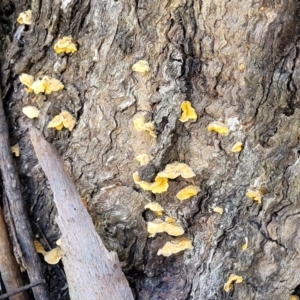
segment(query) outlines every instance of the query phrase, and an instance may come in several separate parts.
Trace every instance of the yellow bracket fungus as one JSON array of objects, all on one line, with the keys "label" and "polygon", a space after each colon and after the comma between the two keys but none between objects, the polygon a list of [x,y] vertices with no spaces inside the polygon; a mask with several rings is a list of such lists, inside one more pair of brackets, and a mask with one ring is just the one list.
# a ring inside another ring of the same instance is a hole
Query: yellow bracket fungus
[{"label": "yellow bracket fungus", "polygon": [[70,36],[66,36],[61,39],[60,38],[54,46],[54,49],[57,54],[64,53],[73,53],[77,51],[77,47],[76,46],[74,42],[73,44],[72,37]]},{"label": "yellow bracket fungus", "polygon": [[222,135],[228,134],[229,133],[229,129],[226,125],[221,122],[217,121],[210,123],[207,128],[209,132],[214,131]]},{"label": "yellow bracket fungus", "polygon": [[177,193],[176,197],[181,201],[188,199],[193,196],[197,195],[200,191],[200,188],[194,185],[189,185],[181,190]]},{"label": "yellow bracket fungus", "polygon": [[63,89],[64,87],[64,85],[58,80],[54,78],[52,78],[48,76],[44,76],[42,80],[43,80],[44,84],[45,92],[47,94],[52,94],[50,93],[55,92]]},{"label": "yellow bracket fungus", "polygon": [[48,125],[48,128],[55,128],[56,130],[60,130],[64,127],[69,129],[69,131],[72,131],[75,126],[76,122],[76,120],[70,113],[66,111],[62,111],[61,113],[53,118]]},{"label": "yellow bracket fungus", "polygon": [[145,122],[145,118],[143,116],[138,118],[133,121],[134,122],[134,126],[137,131],[142,132],[140,131],[145,131],[151,136],[155,138],[157,137],[154,131],[155,129],[155,127],[153,123],[151,122]]},{"label": "yellow bracket fungus", "polygon": [[166,222],[170,223],[174,223],[176,220],[174,218],[167,216],[166,215],[165,220]]},{"label": "yellow bracket fungus", "polygon": [[262,193],[258,190],[248,189],[246,196],[247,194],[247,196],[255,201],[256,201],[260,204],[262,204]]},{"label": "yellow bracket fungus", "polygon": [[164,229],[164,231],[168,234],[172,236],[179,236],[184,234],[184,230],[178,223],[174,222],[168,223],[170,222],[165,222]]},{"label": "yellow bracket fungus", "polygon": [[39,111],[36,107],[32,106],[26,106],[22,108],[22,112],[29,118],[31,119],[36,118],[38,118],[39,114]]},{"label": "yellow bracket fungus", "polygon": [[162,193],[167,191],[169,185],[168,184],[168,179],[166,178],[162,178],[158,176],[156,176],[155,181],[152,183],[151,183],[144,181],[141,180],[138,174],[138,172],[135,172],[133,175],[133,179],[136,184],[140,185],[141,188],[145,190],[150,191],[153,193]]},{"label": "yellow bracket fungus", "polygon": [[17,21],[19,24],[23,24],[30,25],[32,24],[32,12],[31,10],[27,10],[27,11],[20,13],[17,19]]},{"label": "yellow bracket fungus", "polygon": [[244,71],[246,67],[245,64],[241,63],[240,63],[238,67],[241,72],[243,72]]},{"label": "yellow bracket fungus", "polygon": [[191,178],[195,176],[197,176],[196,175],[191,168],[187,165],[183,163],[175,162],[172,163],[167,165],[166,165],[165,169],[157,174],[157,176],[165,178],[174,179],[178,177],[178,176],[182,176],[184,178]]},{"label": "yellow bracket fungus", "polygon": [[153,158],[151,155],[147,154],[141,154],[137,156],[136,155],[136,160],[138,160],[141,166],[144,166],[148,164]]},{"label": "yellow bracket fungus", "polygon": [[147,222],[147,230],[149,234],[150,237],[153,237],[157,234],[155,233],[160,233],[164,232],[165,226],[165,222],[159,219],[156,219],[151,222]]},{"label": "yellow bracket fungus", "polygon": [[242,149],[243,144],[240,142],[236,142],[238,143],[235,143],[231,150],[233,152],[240,152]]},{"label": "yellow bracket fungus", "polygon": [[228,292],[232,289],[234,283],[239,283],[243,282],[243,277],[233,274],[232,273],[229,277],[228,281],[224,284],[224,288],[225,292],[229,293]]},{"label": "yellow bracket fungus", "polygon": [[149,237],[153,237],[158,233],[166,232],[168,234],[172,236],[179,236],[183,234],[184,234],[184,230],[178,223],[174,222],[166,222],[159,219],[155,219],[155,220],[151,222],[147,222],[147,230],[149,234]]},{"label": "yellow bracket fungus", "polygon": [[33,91],[31,87],[34,81],[34,77],[30,75],[24,73],[19,76],[20,82],[26,86],[25,90],[30,93],[31,92]]},{"label": "yellow bracket fungus", "polygon": [[158,250],[157,255],[162,255],[166,257],[168,257],[172,255],[173,254],[189,249],[193,249],[192,243],[190,239],[185,238],[181,238],[183,239],[174,240],[166,243],[162,248]]},{"label": "yellow bracket fungus", "polygon": [[30,92],[34,92],[36,94],[43,93],[50,94],[57,91],[61,90],[65,87],[64,86],[60,81],[54,78],[52,78],[48,76],[43,76],[43,78],[35,81],[33,76],[24,73],[20,75],[20,79],[21,83],[25,85],[27,87],[25,90],[30,93]]},{"label": "yellow bracket fungus", "polygon": [[213,211],[220,214],[221,216],[223,213],[223,208],[221,207],[217,207],[219,206],[215,207],[214,206]]},{"label": "yellow bracket fungus", "polygon": [[[38,240],[34,240],[34,246],[37,253],[43,254],[44,258],[45,261],[49,264],[57,264],[61,258],[62,256],[62,252],[60,247],[58,246],[55,248],[47,252],[45,250],[43,246]],[[58,245],[60,242],[60,238],[56,243]]]},{"label": "yellow bracket fungus", "polygon": [[248,245],[248,237],[245,237],[245,242],[242,246],[242,251],[245,251],[247,249]]},{"label": "yellow bracket fungus", "polygon": [[49,264],[57,264],[60,260],[62,257],[62,252],[60,247],[59,246],[49,251],[44,254],[44,260]]},{"label": "yellow bracket fungus", "polygon": [[192,107],[190,102],[188,101],[183,101],[181,105],[182,113],[181,118],[179,120],[182,122],[186,122],[191,119],[192,120],[197,120],[197,115],[194,108]]},{"label": "yellow bracket fungus", "polygon": [[32,90],[35,94],[44,93],[45,91],[44,81],[41,79],[37,79],[39,80],[34,81],[30,88],[32,89]]},{"label": "yellow bracket fungus", "polygon": [[54,78],[52,78],[48,76],[44,76],[43,78],[35,81],[31,86],[31,87],[35,94],[43,93],[50,94],[53,92],[55,92],[63,89],[64,87],[64,85],[58,80]]},{"label": "yellow bracket fungus", "polygon": [[149,203],[143,208],[148,209],[149,209],[154,212],[159,216],[161,216],[163,211],[164,211],[163,207],[157,202],[151,202]]},{"label": "yellow bracket fungus", "polygon": [[11,147],[11,152],[17,157],[21,156],[20,155],[20,148],[18,143],[16,144],[15,145]]},{"label": "yellow bracket fungus", "polygon": [[44,255],[46,252],[43,246],[38,240],[34,240],[34,245],[36,252]]},{"label": "yellow bracket fungus", "polygon": [[150,70],[149,64],[148,62],[144,60],[141,60],[139,61],[132,66],[132,70],[136,72],[142,73],[149,72]]},{"label": "yellow bracket fungus", "polygon": [[296,295],[291,295],[289,298],[289,300],[300,300],[300,298]]}]

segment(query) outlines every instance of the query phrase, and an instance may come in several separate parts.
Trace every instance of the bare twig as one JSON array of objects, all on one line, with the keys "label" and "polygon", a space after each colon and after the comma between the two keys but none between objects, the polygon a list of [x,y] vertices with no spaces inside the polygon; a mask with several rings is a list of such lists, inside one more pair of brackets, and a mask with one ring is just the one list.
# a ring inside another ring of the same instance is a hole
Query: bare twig
[{"label": "bare twig", "polygon": [[[5,194],[7,197],[9,207],[14,224],[18,241],[17,241],[20,246],[22,253],[23,263],[27,270],[28,276],[31,282],[39,282],[44,280],[39,258],[34,248],[32,231],[28,220],[21,192],[19,179],[14,165],[9,143],[8,130],[2,102],[1,91],[0,92],[0,167],[2,174],[3,183]],[[36,300],[43,300],[49,299],[48,293],[46,285],[42,285],[33,288],[33,293]]]},{"label": "bare twig", "polygon": [[[36,283],[32,283],[19,288],[15,289],[12,291],[7,293],[0,296],[0,299],[5,299],[17,294],[18,294],[27,290],[31,288],[35,287],[39,285],[47,283],[43,280],[41,281]],[[12,298],[10,299],[14,299],[16,298]]]},{"label": "bare twig", "polygon": [[127,281],[121,269],[117,255],[113,252],[108,252],[95,229],[91,218],[83,204],[74,184],[65,169],[62,161],[58,153],[54,147],[46,141],[42,134],[36,128],[30,128],[30,137],[39,161],[48,179],[54,194],[54,200],[58,214],[56,220],[62,235],[62,240],[61,247],[64,254],[62,258],[68,282],[70,296],[72,300],[88,300],[92,299],[113,300],[119,300],[121,299],[132,300],[133,296]]}]

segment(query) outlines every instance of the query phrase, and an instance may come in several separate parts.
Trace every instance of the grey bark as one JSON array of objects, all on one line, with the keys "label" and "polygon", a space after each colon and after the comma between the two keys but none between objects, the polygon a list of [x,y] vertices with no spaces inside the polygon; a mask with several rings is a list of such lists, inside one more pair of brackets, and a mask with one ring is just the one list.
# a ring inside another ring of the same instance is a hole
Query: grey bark
[{"label": "grey bark", "polygon": [[[22,107],[34,102],[41,110],[41,117],[33,122],[56,147],[64,160],[80,194],[88,197],[88,206],[97,230],[108,249],[117,251],[123,267],[138,299],[287,299],[299,285],[299,171],[299,107],[299,2],[295,0],[241,1],[196,0],[160,1],[62,1],[41,0],[30,3],[35,15],[35,22],[23,35],[24,47],[20,48],[16,39],[12,40],[4,60],[2,83],[6,88],[6,99],[10,113],[10,122],[14,129],[13,141],[19,140],[23,151],[19,166],[26,184],[34,218],[44,215],[38,222],[53,243],[59,234],[53,220],[56,212],[51,201],[51,193],[29,146],[26,131],[29,121],[20,113]],[[194,183],[201,187],[202,192],[189,201],[180,204],[174,196],[187,183],[182,179],[173,180],[167,193],[155,196],[144,192],[134,185],[131,175],[140,168],[134,156],[147,152],[155,157],[154,165],[159,171],[169,162],[179,160],[191,166],[197,175]],[[146,222],[154,217],[142,207],[150,200],[160,202],[167,214],[175,218],[184,226],[186,235],[193,240],[194,250],[164,258],[155,254],[170,237],[161,234],[153,239],[147,238]],[[34,75],[49,75],[60,79],[65,85],[65,90],[57,94],[35,98],[25,93],[17,78],[22,71]],[[63,108],[76,115],[77,125],[72,133],[47,129],[47,122]],[[71,34],[78,45],[78,52],[68,56],[54,55],[53,46],[57,37]],[[155,122],[158,136],[157,140],[134,130],[132,119],[142,113]],[[183,100],[190,100],[198,115],[198,121],[187,126],[179,122],[180,105]],[[207,125],[214,120],[220,120],[230,125],[231,132],[227,137],[207,132]],[[266,192],[261,206],[245,196],[249,186],[262,187]],[[231,272],[243,276],[245,282],[238,284],[228,295],[222,288]],[[131,71],[132,65],[140,59],[148,60],[152,72],[143,76]],[[231,147],[238,139],[245,145],[239,155],[230,152]],[[225,208],[222,217],[211,210],[216,205]],[[248,250],[241,251],[245,236],[249,239]],[[16,11],[25,10],[25,4]]]}]

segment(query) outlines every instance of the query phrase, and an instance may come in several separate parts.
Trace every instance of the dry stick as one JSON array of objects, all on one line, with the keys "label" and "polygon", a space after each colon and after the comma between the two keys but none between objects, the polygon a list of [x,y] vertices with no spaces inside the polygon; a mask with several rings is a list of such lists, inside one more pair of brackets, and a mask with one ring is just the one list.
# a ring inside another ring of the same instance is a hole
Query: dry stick
[{"label": "dry stick", "polygon": [[116,252],[108,252],[95,229],[91,218],[83,204],[74,184],[65,169],[62,160],[55,148],[47,142],[41,133],[36,128],[30,128],[30,137],[40,164],[48,179],[54,195],[54,200],[58,214],[56,220],[62,235],[62,242],[61,246],[63,254],[63,262],[68,282],[70,297],[73,300],[132,300],[133,296],[127,281],[121,269],[119,261]]},{"label": "dry stick", "polygon": [[[22,197],[19,179],[14,165],[9,143],[8,130],[2,102],[1,91],[0,92],[0,165],[5,193],[8,200],[9,209],[11,213],[18,241],[17,242],[21,247],[23,262],[26,268],[30,282],[39,282],[44,280],[39,257],[34,248],[32,231],[26,214],[25,207]],[[33,288],[33,293],[36,300],[48,300],[49,298],[48,291],[46,285],[42,285]]]},{"label": "dry stick", "polygon": [[[10,242],[8,234],[4,220],[2,208],[0,206],[0,239],[1,243],[0,252],[0,271],[3,282],[7,291],[15,290],[22,286],[23,284],[22,276],[18,265],[13,254],[13,251]],[[28,295],[24,292],[10,298],[10,300],[28,300]]]},{"label": "dry stick", "polygon": [[0,296],[0,299],[6,299],[10,297],[10,300],[18,299],[14,297],[16,297],[17,296],[11,297],[14,295],[24,292],[24,291],[34,287],[42,284],[46,284],[46,283],[43,279],[43,281],[35,283],[32,283],[19,288],[12,291],[8,293],[4,294]]}]

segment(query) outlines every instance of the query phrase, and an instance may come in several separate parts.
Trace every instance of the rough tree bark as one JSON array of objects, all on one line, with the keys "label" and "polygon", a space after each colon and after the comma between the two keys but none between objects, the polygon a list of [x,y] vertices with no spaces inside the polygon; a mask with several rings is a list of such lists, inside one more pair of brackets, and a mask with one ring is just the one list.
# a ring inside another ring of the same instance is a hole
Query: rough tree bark
[{"label": "rough tree bark", "polygon": [[[56,147],[63,157],[81,196],[87,196],[89,209],[98,232],[109,250],[116,250],[137,299],[288,299],[300,283],[299,228],[300,219],[299,188],[300,154],[299,131],[300,120],[299,81],[299,33],[300,5],[297,0],[270,0],[258,1],[220,0],[132,1],[36,0],[32,1],[14,0],[16,11],[9,17],[14,20],[19,12],[32,7],[35,19],[34,24],[21,33],[21,42],[12,37],[3,60],[1,83],[5,91],[7,112],[10,118],[12,144],[19,140],[23,154],[17,161],[33,219],[38,221],[40,226],[52,243],[60,236],[54,221],[55,211],[50,190],[33,153],[27,132],[28,123],[33,122]],[[168,192],[157,196],[144,192],[134,185],[131,174],[139,169],[135,156],[142,153],[154,155],[154,165],[161,170],[167,163],[177,160],[189,164],[198,176],[193,182],[201,187],[201,194],[181,204],[174,196],[186,183],[182,178],[171,181]],[[156,254],[169,237],[163,233],[151,239],[147,237],[146,224],[154,216],[142,209],[146,203],[155,200],[161,204],[167,214],[175,218],[184,226],[186,235],[193,240],[194,249],[166,258]],[[35,76],[49,75],[60,79],[66,87],[62,92],[48,96],[34,96],[25,92],[16,76],[24,72]],[[64,108],[77,117],[77,125],[72,133],[47,129],[48,121]],[[57,38],[70,34],[78,44],[78,52],[69,56],[57,56],[52,49]],[[132,119],[143,113],[156,124],[157,140],[134,130]],[[198,115],[198,121],[185,126],[179,122],[180,105],[183,100],[190,100]],[[213,120],[220,120],[230,125],[231,133],[223,137],[207,132],[207,125]],[[41,109],[40,119],[30,122],[21,113],[21,107],[32,103]],[[131,71],[131,66],[140,59],[148,60],[152,71],[144,76]],[[228,295],[222,288],[232,272],[244,277],[243,283],[237,284]],[[257,187],[265,191],[261,205],[245,197],[248,187]],[[241,153],[235,154],[229,150],[238,139],[245,144]],[[212,211],[214,205],[225,208],[222,217]],[[240,250],[246,237],[250,240],[246,251]]]}]

